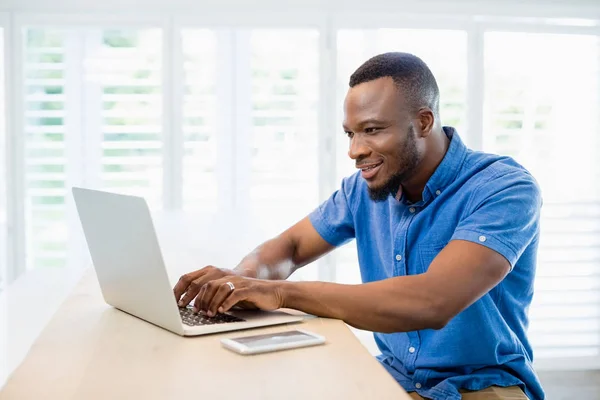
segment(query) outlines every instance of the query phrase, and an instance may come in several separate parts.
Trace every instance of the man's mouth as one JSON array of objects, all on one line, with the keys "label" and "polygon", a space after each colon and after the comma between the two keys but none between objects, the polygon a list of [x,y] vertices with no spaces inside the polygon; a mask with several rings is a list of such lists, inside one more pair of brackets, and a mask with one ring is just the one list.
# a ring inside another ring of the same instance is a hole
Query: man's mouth
[{"label": "man's mouth", "polygon": [[361,173],[364,179],[370,179],[374,177],[378,171],[380,166],[382,165],[382,161],[377,163],[359,166],[357,167],[360,168],[362,172]]},{"label": "man's mouth", "polygon": [[381,160],[380,162],[374,163],[357,165],[357,168],[361,169],[363,171],[367,171],[375,168],[382,164]]}]

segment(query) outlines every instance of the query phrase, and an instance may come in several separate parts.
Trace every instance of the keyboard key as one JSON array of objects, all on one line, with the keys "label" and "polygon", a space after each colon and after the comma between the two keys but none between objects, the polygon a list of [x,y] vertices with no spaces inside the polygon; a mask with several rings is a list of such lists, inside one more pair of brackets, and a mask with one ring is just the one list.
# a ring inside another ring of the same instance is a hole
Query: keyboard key
[{"label": "keyboard key", "polygon": [[246,320],[234,316],[229,314],[218,314],[213,317],[209,317],[202,312],[194,315],[193,310],[190,306],[185,308],[179,308],[181,318],[183,323],[189,326],[197,326],[218,324],[225,323],[238,322],[242,322]]}]

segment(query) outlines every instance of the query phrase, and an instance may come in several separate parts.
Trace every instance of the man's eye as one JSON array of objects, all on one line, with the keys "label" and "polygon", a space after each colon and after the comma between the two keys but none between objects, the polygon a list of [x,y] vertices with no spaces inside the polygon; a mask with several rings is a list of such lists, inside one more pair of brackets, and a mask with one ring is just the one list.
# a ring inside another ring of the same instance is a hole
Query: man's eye
[{"label": "man's eye", "polygon": [[374,133],[380,130],[380,128],[376,127],[365,128],[365,133],[370,134]]},{"label": "man's eye", "polygon": [[354,132],[346,131],[345,130],[345,134],[346,134],[348,138],[352,138],[354,134],[352,133]]}]

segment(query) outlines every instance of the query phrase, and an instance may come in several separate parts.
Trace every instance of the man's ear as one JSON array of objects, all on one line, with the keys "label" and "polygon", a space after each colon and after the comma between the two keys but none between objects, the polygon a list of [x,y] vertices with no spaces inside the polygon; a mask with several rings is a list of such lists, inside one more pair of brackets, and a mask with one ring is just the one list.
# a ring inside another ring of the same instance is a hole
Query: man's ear
[{"label": "man's ear", "polygon": [[431,133],[434,127],[435,123],[435,118],[434,114],[430,108],[424,107],[419,110],[417,116],[417,121],[419,133],[422,138],[428,137]]}]

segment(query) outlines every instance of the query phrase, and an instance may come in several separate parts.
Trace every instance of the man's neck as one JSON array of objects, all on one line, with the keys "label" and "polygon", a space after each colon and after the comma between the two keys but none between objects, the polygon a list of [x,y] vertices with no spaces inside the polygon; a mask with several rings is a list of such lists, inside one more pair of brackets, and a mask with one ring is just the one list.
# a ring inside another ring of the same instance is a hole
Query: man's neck
[{"label": "man's neck", "polygon": [[407,200],[414,203],[421,200],[423,191],[427,183],[443,159],[448,149],[450,143],[450,139],[446,135],[441,127],[437,132],[433,133],[430,138],[432,142],[426,156],[417,167],[417,173],[401,184],[401,190]]}]

